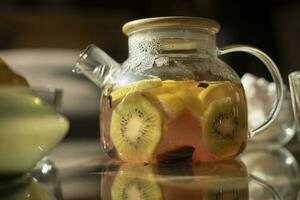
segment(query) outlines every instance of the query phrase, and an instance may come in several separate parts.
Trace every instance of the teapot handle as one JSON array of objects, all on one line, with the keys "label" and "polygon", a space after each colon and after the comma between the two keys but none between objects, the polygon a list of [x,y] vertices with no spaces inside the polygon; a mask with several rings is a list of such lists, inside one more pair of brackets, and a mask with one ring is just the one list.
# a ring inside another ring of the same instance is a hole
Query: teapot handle
[{"label": "teapot handle", "polygon": [[283,98],[283,83],[281,75],[276,65],[270,57],[262,51],[256,48],[250,46],[240,45],[230,45],[221,48],[217,50],[218,55],[222,55],[233,52],[245,52],[251,54],[255,56],[265,64],[271,75],[276,87],[276,98],[274,102],[273,107],[271,111],[265,121],[258,126],[250,130],[249,131],[250,137],[252,137],[257,134],[264,130],[272,123],[273,123],[278,114],[280,110]]}]

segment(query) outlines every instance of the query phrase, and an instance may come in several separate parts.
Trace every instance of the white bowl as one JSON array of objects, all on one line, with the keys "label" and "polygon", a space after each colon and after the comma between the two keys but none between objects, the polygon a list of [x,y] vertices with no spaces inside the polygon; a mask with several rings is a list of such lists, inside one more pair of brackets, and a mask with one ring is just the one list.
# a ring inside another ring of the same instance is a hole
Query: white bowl
[{"label": "white bowl", "polygon": [[41,160],[48,152],[54,148],[57,143],[61,141],[67,132],[69,127],[69,122],[65,117],[55,111],[49,104],[44,102],[41,98],[37,97],[33,91],[24,87],[4,86],[0,86],[0,176],[8,176],[22,174],[31,171],[39,160]]}]

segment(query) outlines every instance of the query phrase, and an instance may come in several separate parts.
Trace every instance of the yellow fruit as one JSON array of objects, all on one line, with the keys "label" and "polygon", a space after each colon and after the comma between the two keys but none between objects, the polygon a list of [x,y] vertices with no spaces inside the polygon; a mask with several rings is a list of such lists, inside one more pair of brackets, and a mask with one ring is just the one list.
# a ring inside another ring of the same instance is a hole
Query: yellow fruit
[{"label": "yellow fruit", "polygon": [[184,103],[187,108],[194,114],[196,118],[200,119],[203,115],[205,108],[200,100],[192,93],[186,88],[183,88],[178,90],[178,95]]},{"label": "yellow fruit", "polygon": [[123,87],[119,88],[116,89],[111,92],[112,101],[115,101],[120,99],[127,95],[134,93],[139,93],[152,88],[160,87],[162,84],[162,83],[161,79],[145,79],[147,80],[143,80],[129,84]]},{"label": "yellow fruit", "polygon": [[175,94],[163,93],[156,95],[156,96],[160,103],[167,115],[171,118],[176,118],[181,112],[184,109],[185,105],[184,103],[176,93]]},{"label": "yellow fruit", "polygon": [[168,80],[162,82],[162,86],[157,88],[153,88],[147,92],[154,96],[158,99],[162,106],[164,111],[172,118],[176,118],[181,111],[185,108],[189,109],[198,119],[203,115],[204,110],[204,106],[203,106],[201,101],[197,98],[197,96],[192,93],[186,86],[188,84],[193,82],[191,81],[174,81]]},{"label": "yellow fruit", "polygon": [[208,104],[214,100],[223,98],[228,97],[233,97],[233,99],[235,94],[234,94],[236,90],[236,86],[229,81],[223,81],[219,83],[217,82],[210,82],[208,87],[201,92],[198,96],[198,98],[202,101],[204,105],[208,106]]}]

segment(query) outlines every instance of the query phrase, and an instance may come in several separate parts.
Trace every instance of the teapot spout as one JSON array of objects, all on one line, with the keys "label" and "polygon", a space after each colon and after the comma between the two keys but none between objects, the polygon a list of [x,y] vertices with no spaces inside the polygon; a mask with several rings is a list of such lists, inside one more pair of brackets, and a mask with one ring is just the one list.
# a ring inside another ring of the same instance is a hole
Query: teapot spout
[{"label": "teapot spout", "polygon": [[90,44],[80,55],[73,70],[73,72],[80,74],[82,74],[85,76],[99,87],[101,88],[104,85],[108,83],[112,83],[114,75],[118,73],[119,72],[121,68],[119,63],[117,62],[102,50],[95,45],[94,44]]}]

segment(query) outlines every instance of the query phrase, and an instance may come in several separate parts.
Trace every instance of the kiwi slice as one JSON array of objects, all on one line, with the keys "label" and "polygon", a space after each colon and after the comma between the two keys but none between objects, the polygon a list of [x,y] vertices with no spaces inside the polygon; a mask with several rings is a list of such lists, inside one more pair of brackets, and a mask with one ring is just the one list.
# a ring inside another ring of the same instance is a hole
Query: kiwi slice
[{"label": "kiwi slice", "polygon": [[113,110],[111,123],[110,132],[111,139],[115,146],[121,159],[126,162],[149,162],[154,151],[159,142],[161,137],[162,127],[162,118],[160,113],[144,96],[137,94],[133,94],[125,97],[121,103],[117,105],[115,109]]},{"label": "kiwi slice", "polygon": [[236,154],[240,146],[243,142],[243,135],[246,134],[245,126],[242,120],[240,120],[239,112],[237,112],[236,106],[229,96],[225,98],[218,99],[211,102],[208,107],[204,115],[203,122],[203,142],[207,147],[209,152],[213,154],[218,157],[225,157],[232,156]]},{"label": "kiwi slice", "polygon": [[142,92],[149,89],[161,86],[162,84],[162,83],[161,79],[157,78],[158,79],[149,79],[143,80],[129,84],[123,87],[117,88],[111,92],[110,96],[111,94],[112,101],[115,101],[129,94],[138,92]]},{"label": "kiwi slice", "polygon": [[138,167],[134,166],[132,168],[123,170],[123,166],[122,166],[113,182],[111,189],[111,194],[112,200],[122,200],[133,199],[148,200],[152,199],[159,200],[163,199],[161,189],[159,185],[153,175],[153,171],[146,170],[153,166],[142,166],[142,165]]}]

